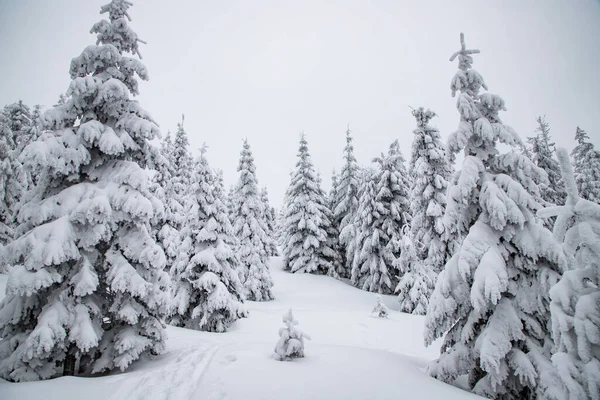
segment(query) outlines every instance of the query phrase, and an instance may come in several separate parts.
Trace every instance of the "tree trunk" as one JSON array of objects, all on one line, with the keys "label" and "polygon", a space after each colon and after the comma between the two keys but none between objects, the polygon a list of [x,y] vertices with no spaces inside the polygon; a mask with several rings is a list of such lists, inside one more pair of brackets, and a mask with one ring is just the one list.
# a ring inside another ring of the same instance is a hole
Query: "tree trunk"
[{"label": "tree trunk", "polygon": [[63,369],[63,376],[75,376],[76,354],[76,347],[72,342],[69,346],[64,362]]}]

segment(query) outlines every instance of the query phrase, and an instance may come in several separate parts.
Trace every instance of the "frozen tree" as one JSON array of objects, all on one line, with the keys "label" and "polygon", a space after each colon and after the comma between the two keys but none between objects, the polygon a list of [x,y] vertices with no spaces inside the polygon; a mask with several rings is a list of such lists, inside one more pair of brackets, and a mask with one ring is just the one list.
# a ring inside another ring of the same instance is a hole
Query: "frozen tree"
[{"label": "frozen tree", "polygon": [[246,294],[246,299],[254,301],[261,301],[274,299],[271,290],[273,285],[268,266],[267,244],[268,242],[264,220],[262,216],[262,208],[256,175],[256,170],[250,146],[245,139],[238,167],[240,175],[235,190],[233,201],[233,211],[232,215],[234,234],[239,243],[237,251],[241,264],[240,271]]},{"label": "frozen tree", "polygon": [[[192,155],[189,150],[189,142],[187,134],[184,128],[184,115],[178,124],[173,142],[169,132],[161,144],[161,153],[165,162],[159,169],[160,174],[156,177],[161,179],[160,184],[164,192],[165,213],[164,222],[157,236],[167,256],[167,267],[170,269],[182,250],[180,240],[180,232],[187,219],[186,208],[191,200],[188,195],[191,182],[191,175],[194,167]],[[160,177],[164,172],[164,178]]]},{"label": "frozen tree", "polygon": [[[5,245],[13,239],[16,222],[15,217],[19,207],[19,203],[28,185],[26,174],[21,163],[18,159],[18,151],[13,132],[10,126],[9,122],[4,113],[0,113],[0,248]],[[4,262],[0,261],[0,273],[4,268]]]},{"label": "frozen tree", "polygon": [[267,187],[262,187],[260,194],[260,198],[262,203],[263,209],[263,218],[266,226],[266,230],[267,244],[266,242],[267,254],[269,256],[277,256],[278,254],[276,237],[275,226],[275,209],[271,207],[269,201]]},{"label": "frozen tree", "polygon": [[389,316],[389,311],[387,307],[382,301],[381,296],[378,294],[376,298],[376,304],[373,310],[372,309],[372,314],[375,314],[377,317],[382,318],[388,318]]},{"label": "frozen tree", "polygon": [[573,158],[574,171],[574,175],[580,197],[587,200],[600,204],[600,152],[596,151],[593,144],[589,141],[589,137],[585,131],[577,127],[575,138],[578,144],[573,150],[571,154]]},{"label": "frozen tree", "polygon": [[190,205],[186,212],[188,219],[181,232],[181,251],[173,267],[172,275],[174,290],[174,314],[171,320],[172,324],[188,328],[216,332],[224,332],[233,322],[246,315],[243,303],[243,289],[237,272],[238,262],[232,247],[233,233],[222,197],[219,191],[218,177],[211,171],[203,148],[190,177]]},{"label": "frozen tree", "polygon": [[336,225],[336,221],[334,217],[333,211],[335,208],[335,200],[337,197],[336,191],[338,186],[338,177],[334,169],[332,175],[332,183],[330,192],[326,199],[328,210],[327,209],[328,216],[331,222],[327,229],[327,233],[329,246],[333,251],[333,255],[331,261],[331,267],[327,274],[332,277],[338,279],[346,274],[345,267],[343,263],[342,249],[339,240],[339,226]]},{"label": "frozen tree", "polygon": [[380,165],[381,172],[378,178],[377,189],[377,197],[387,211],[386,216],[382,224],[383,229],[390,239],[387,246],[394,254],[398,254],[400,246],[402,233],[404,227],[410,224],[412,218],[411,215],[409,198],[411,181],[405,167],[405,160],[400,150],[399,142],[396,139],[390,146],[387,154],[373,160]]},{"label": "frozen tree", "polygon": [[438,273],[443,267],[450,256],[453,244],[446,244],[449,238],[444,229],[443,218],[446,207],[446,193],[451,170],[445,148],[437,129],[430,126],[429,122],[436,114],[430,110],[425,110],[421,107],[412,111],[417,123],[417,128],[413,131],[414,135],[410,168],[410,173],[412,180],[410,191],[410,208],[412,217],[411,232],[417,259],[428,265],[432,271]]},{"label": "frozen tree", "polygon": [[[426,319],[425,341],[429,346],[436,338],[444,337],[440,358],[429,366],[429,374],[451,384],[460,376],[466,376],[469,389],[478,394],[492,398],[514,398],[525,399],[541,397],[549,381],[543,378],[553,370],[549,359],[552,340],[550,336],[549,288],[557,282],[567,261],[561,246],[536,218],[535,212],[540,206],[534,201],[539,192],[535,180],[543,181],[545,174],[521,153],[519,137],[513,129],[502,123],[498,113],[505,108],[503,98],[489,93],[479,94],[481,88],[487,88],[481,75],[471,68],[472,56],[479,50],[467,50],[461,33],[461,49],[451,57],[451,61],[458,57],[459,69],[451,83],[452,94],[458,93],[457,106],[460,116],[459,129],[449,137],[449,150],[455,153],[465,151],[462,169],[456,173],[449,188],[444,223],[446,227],[454,227],[453,232],[465,232],[466,236],[439,276],[429,304]],[[503,154],[499,151],[497,144],[502,143],[510,149]]]},{"label": "frozen tree", "polygon": [[356,286],[368,291],[391,294],[396,286],[398,271],[396,266],[400,251],[402,229],[410,221],[408,197],[408,188],[407,175],[402,155],[400,151],[398,142],[394,141],[390,146],[388,154],[374,159],[377,168],[372,168],[368,178],[364,178],[363,188],[354,222],[355,239],[349,248],[354,249],[353,263],[351,282]]},{"label": "frozen tree", "polygon": [[402,239],[401,248],[401,252],[396,265],[399,271],[400,280],[395,290],[398,295],[398,300],[400,303],[400,311],[420,315],[426,314],[429,301],[435,285],[435,273],[431,264],[420,257],[416,249],[415,241],[412,231],[407,225]]},{"label": "frozen tree", "polygon": [[171,164],[174,172],[173,173],[172,183],[173,187],[173,194],[178,199],[181,204],[184,204],[187,192],[190,185],[191,175],[193,168],[193,159],[189,149],[189,142],[188,137],[183,125],[184,123],[184,117],[182,114],[182,120],[177,126],[178,128],[176,132],[172,147],[171,160]]},{"label": "frozen tree", "polygon": [[559,164],[555,157],[554,143],[551,141],[549,124],[544,117],[538,116],[536,120],[538,124],[536,131],[539,133],[536,136],[527,138],[531,148],[532,159],[537,166],[545,171],[547,175],[548,181],[539,185],[540,193],[542,200],[548,204],[555,204],[560,205],[564,204],[566,194]]},{"label": "frozen tree", "polygon": [[305,135],[301,133],[297,164],[287,190],[284,202],[283,253],[283,268],[292,272],[313,273],[327,274],[332,267],[333,250],[329,245],[327,230],[331,224],[329,212],[324,194],[320,186],[320,181],[315,171],[311,160]]},{"label": "frozen tree", "polygon": [[21,152],[31,140],[32,129],[34,125],[30,107],[23,103],[24,102],[20,100],[12,104],[5,106],[4,110],[10,130],[12,131],[16,146],[17,155],[21,153]]},{"label": "frozen tree", "polygon": [[550,207],[537,212],[543,217],[556,216],[554,235],[556,239],[562,242],[569,261],[573,268],[565,272],[560,280],[550,291],[553,335],[557,350],[552,359],[567,392],[559,390],[549,394],[549,398],[578,400],[591,399],[600,399],[600,241],[600,205],[579,197],[567,151],[559,148],[557,153],[565,182],[567,196],[565,205]]},{"label": "frozen tree", "polygon": [[223,170],[221,169],[217,169],[213,171],[216,176],[215,183],[215,196],[220,199],[220,200],[227,208],[225,197],[225,191]]},{"label": "frozen tree", "polygon": [[283,320],[285,327],[279,329],[279,334],[280,338],[275,347],[273,358],[279,361],[290,361],[296,358],[304,358],[304,339],[311,340],[310,336],[296,328],[298,321],[293,316],[291,308],[283,317]]},{"label": "frozen tree", "polygon": [[358,208],[358,165],[354,153],[353,140],[349,127],[346,132],[346,145],[344,149],[344,157],[345,163],[338,177],[337,184],[335,191],[336,197],[333,202],[333,215],[334,225],[340,233],[339,245],[342,252],[342,259],[345,270],[338,273],[341,278],[350,277],[352,266],[354,249],[350,248],[353,240],[354,234],[353,230],[355,214]]},{"label": "frozen tree", "polygon": [[233,225],[233,222],[234,200],[236,190],[234,185],[231,185],[227,193],[226,201],[226,205],[228,210],[228,214],[231,222]]},{"label": "frozen tree", "polygon": [[161,143],[160,153],[162,157],[158,158],[155,163],[155,172],[152,179],[150,190],[164,205],[164,212],[161,218],[153,223],[152,228],[153,235],[158,241],[166,256],[166,261],[165,270],[169,271],[177,254],[179,229],[181,229],[182,215],[182,206],[176,196],[174,195],[172,182],[174,171],[172,161],[172,144],[169,132]]},{"label": "frozen tree", "polygon": [[67,102],[68,98],[67,97],[64,93],[60,93],[57,102],[52,106],[54,107],[58,106],[63,105]]},{"label": "frozen tree", "polygon": [[90,32],[97,34],[97,44],[89,46],[71,62],[70,73],[71,79],[66,102],[47,111],[41,119],[46,130],[40,138],[24,149],[20,156],[26,166],[37,168],[43,172],[33,194],[20,209],[18,237],[8,247],[9,262],[13,264],[9,274],[6,296],[0,304],[0,376],[11,381],[30,381],[79,372],[89,374],[118,368],[123,370],[143,355],[162,353],[165,348],[165,328],[162,321],[169,305],[169,277],[163,270],[166,258],[149,231],[150,221],[162,214],[163,206],[149,191],[147,168],[151,168],[158,151],[149,142],[158,135],[158,126],[131,96],[138,94],[137,77],[147,80],[147,70],[135,55],[139,55],[137,35],[128,25],[130,3],[124,0],[114,0],[100,9],[110,17],[95,24]]}]

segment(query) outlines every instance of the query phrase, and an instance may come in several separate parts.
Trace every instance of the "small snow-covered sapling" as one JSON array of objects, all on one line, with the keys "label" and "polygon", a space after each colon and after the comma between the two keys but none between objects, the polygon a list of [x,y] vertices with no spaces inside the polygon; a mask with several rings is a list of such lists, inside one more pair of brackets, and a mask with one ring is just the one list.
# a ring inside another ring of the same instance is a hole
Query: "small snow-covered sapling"
[{"label": "small snow-covered sapling", "polygon": [[388,318],[389,314],[389,311],[386,305],[382,302],[381,297],[378,293],[377,298],[377,302],[372,312],[372,313],[377,315],[377,317],[382,318]]},{"label": "small snow-covered sapling", "polygon": [[300,358],[304,357],[304,338],[311,340],[310,336],[301,331],[294,326],[298,324],[298,322],[293,316],[291,308],[283,317],[283,321],[286,326],[279,329],[279,334],[280,338],[274,350],[275,354],[272,357],[279,361],[289,361],[295,358]]}]

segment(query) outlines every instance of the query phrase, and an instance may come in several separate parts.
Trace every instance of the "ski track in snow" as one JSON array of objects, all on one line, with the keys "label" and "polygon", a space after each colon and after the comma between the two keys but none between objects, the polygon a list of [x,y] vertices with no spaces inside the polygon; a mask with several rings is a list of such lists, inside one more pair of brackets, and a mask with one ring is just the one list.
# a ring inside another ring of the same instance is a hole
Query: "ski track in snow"
[{"label": "ski track in snow", "polygon": [[[154,399],[158,400],[191,399],[200,387],[202,380],[215,356],[222,347],[228,344],[216,344],[211,346],[199,348],[190,346],[181,350],[175,362],[169,363],[163,367],[144,372],[136,380],[136,384],[126,386],[128,390],[115,392],[110,400],[138,400]],[[225,398],[213,390],[209,399]]]}]

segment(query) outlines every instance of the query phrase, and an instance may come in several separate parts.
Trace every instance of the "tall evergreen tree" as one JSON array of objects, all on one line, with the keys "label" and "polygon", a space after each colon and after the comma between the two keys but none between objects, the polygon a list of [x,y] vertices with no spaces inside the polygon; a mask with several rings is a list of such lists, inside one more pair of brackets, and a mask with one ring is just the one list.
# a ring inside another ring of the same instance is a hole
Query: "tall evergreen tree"
[{"label": "tall evergreen tree", "polygon": [[588,134],[582,128],[577,127],[575,138],[578,144],[573,150],[571,154],[573,158],[574,171],[574,175],[580,197],[587,200],[600,204],[600,152],[596,151],[593,144],[589,140]]},{"label": "tall evergreen tree", "polygon": [[547,398],[580,400],[589,399],[600,399],[600,328],[600,205],[579,197],[568,154],[565,149],[558,149],[557,153],[565,183],[567,195],[565,206],[545,208],[537,213],[543,217],[557,216],[553,236],[562,243],[571,266],[564,274],[559,282],[550,289],[553,336],[557,351],[551,358],[564,386],[551,393],[547,393]]},{"label": "tall evergreen tree", "polygon": [[271,207],[269,201],[267,188],[263,187],[260,193],[260,197],[263,208],[263,218],[265,223],[266,229],[266,234],[267,240],[266,247],[268,256],[277,256],[278,254],[276,237],[275,224],[276,224],[275,217],[275,209]]},{"label": "tall evergreen tree", "polygon": [[350,277],[352,266],[354,250],[351,246],[354,238],[354,223],[355,214],[358,208],[358,165],[354,153],[353,140],[349,127],[346,132],[346,145],[344,149],[344,157],[345,163],[340,173],[335,191],[337,198],[335,199],[333,211],[334,224],[338,229],[340,233],[339,244],[342,251],[342,257],[344,268],[343,273],[339,273],[340,277]]},{"label": "tall evergreen tree", "polygon": [[359,202],[359,206],[354,223],[356,235],[354,247],[355,251],[351,280],[354,285],[365,290],[381,293],[392,293],[396,287],[398,274],[397,261],[400,254],[401,237],[403,228],[410,220],[408,198],[407,176],[403,158],[396,140],[390,146],[388,154],[374,159],[377,167],[370,170],[369,177],[364,180],[363,189]]},{"label": "tall evergreen tree", "polygon": [[174,195],[177,196],[182,204],[184,203],[184,199],[190,185],[191,175],[193,168],[193,158],[189,149],[189,140],[186,132],[184,128],[184,117],[182,114],[182,119],[180,123],[177,124],[177,129],[172,147],[171,162],[174,171],[173,176],[173,185]]},{"label": "tall evergreen tree", "polygon": [[537,166],[545,171],[549,182],[544,182],[539,185],[540,193],[542,200],[548,204],[564,205],[566,195],[559,164],[555,157],[554,143],[551,141],[549,124],[544,117],[538,116],[536,120],[538,124],[536,131],[539,133],[536,136],[527,138],[531,148],[532,159]]},{"label": "tall evergreen tree", "polygon": [[181,197],[176,195],[174,191],[173,179],[175,172],[173,158],[173,146],[171,138],[169,131],[162,141],[160,149],[161,157],[157,160],[155,168],[156,172],[152,179],[151,192],[163,202],[165,209],[163,217],[153,225],[153,232],[164,252],[166,256],[166,261],[165,270],[169,272],[177,255],[179,244],[179,230],[181,229],[183,221],[183,208]]},{"label": "tall evergreen tree", "polygon": [[332,265],[328,272],[328,275],[337,279],[338,279],[346,274],[346,270],[343,261],[342,250],[339,239],[339,226],[335,224],[337,222],[334,216],[334,212],[336,200],[337,199],[338,177],[335,170],[332,171],[332,180],[330,193],[326,198],[328,209],[328,217],[331,222],[327,230],[329,246],[333,251],[333,256],[331,261]]},{"label": "tall evergreen tree", "polygon": [[[520,151],[518,134],[500,120],[499,112],[505,109],[503,98],[490,93],[479,94],[481,87],[487,88],[481,75],[471,68],[472,56],[479,50],[467,50],[461,33],[461,49],[450,58],[452,62],[458,55],[459,69],[452,81],[451,88],[453,94],[458,93],[457,108],[460,115],[459,129],[449,137],[449,150],[456,153],[464,149],[464,160],[448,191],[448,202],[444,222],[446,226],[457,226],[454,231],[465,230],[466,236],[439,276],[427,313],[425,339],[427,344],[440,337],[445,337],[440,358],[430,366],[429,373],[451,384],[459,376],[466,375],[468,387],[476,393],[492,398],[509,398],[530,399],[540,397],[546,389],[541,378],[552,369],[549,360],[549,289],[560,277],[560,269],[565,266],[566,260],[559,243],[554,240],[552,234],[536,220],[535,211],[540,206],[534,200],[539,191],[534,181],[543,180],[544,174]],[[513,150],[500,154],[497,143],[503,143]]]},{"label": "tall evergreen tree", "polygon": [[22,152],[21,158],[26,165],[40,168],[43,172],[35,189],[35,194],[19,211],[20,235],[9,247],[10,262],[14,264],[9,277],[11,284],[0,306],[0,376],[11,381],[26,381],[50,378],[61,374],[92,373],[119,368],[123,370],[142,355],[161,353],[165,347],[164,317],[169,303],[169,276],[162,270],[166,259],[149,232],[149,222],[162,212],[163,206],[149,191],[146,171],[158,154],[149,141],[158,135],[158,128],[139,104],[129,96],[138,94],[137,77],[147,80],[147,69],[137,58],[125,54],[138,55],[138,36],[128,25],[130,2],[123,0],[113,0],[100,9],[110,17],[93,25],[91,32],[97,34],[97,44],[89,46],[71,62],[70,73],[72,81],[67,92],[68,101],[44,113],[43,121],[46,132]]},{"label": "tall evergreen tree", "polygon": [[[26,174],[21,163],[18,159],[18,149],[8,119],[4,113],[0,113],[0,249],[13,239],[16,226],[16,221],[15,217],[18,210],[18,205],[28,185]],[[0,256],[0,272],[5,267]]]},{"label": "tall evergreen tree", "polygon": [[402,246],[402,253],[398,262],[401,278],[396,291],[399,297],[401,311],[417,314],[425,314],[429,300],[434,289],[436,277],[449,258],[452,246],[446,246],[450,235],[446,234],[443,223],[446,201],[447,180],[450,174],[448,159],[438,131],[430,126],[429,122],[436,114],[430,110],[425,110],[421,107],[412,111],[418,126],[414,131],[415,137],[413,142],[410,169],[412,180],[410,191],[410,207],[412,214],[412,222]]},{"label": "tall evergreen tree", "polygon": [[443,221],[446,205],[446,193],[451,172],[447,155],[438,130],[429,125],[429,121],[436,115],[435,112],[421,108],[412,111],[417,123],[417,127],[413,132],[415,136],[413,141],[410,168],[410,173],[412,180],[410,191],[410,206],[412,217],[411,230],[415,244],[418,258],[430,265],[432,270],[437,273],[441,270],[450,256],[453,245],[448,246]]},{"label": "tall evergreen tree", "polygon": [[332,267],[333,250],[329,246],[327,231],[331,223],[325,197],[320,185],[320,180],[315,171],[311,160],[305,135],[301,134],[296,168],[292,174],[291,181],[286,193],[284,206],[283,259],[284,269],[292,272],[315,273],[326,274]]},{"label": "tall evergreen tree", "polygon": [[232,216],[234,233],[238,240],[239,246],[237,251],[242,265],[240,269],[243,283],[246,291],[246,298],[253,301],[261,301],[274,299],[271,289],[273,285],[268,264],[266,227],[262,215],[262,204],[259,193],[254,160],[248,141],[244,140],[238,168],[240,174],[233,200],[233,212]]},{"label": "tall evergreen tree", "polygon": [[400,254],[396,264],[401,278],[395,290],[398,295],[398,300],[400,303],[400,311],[420,315],[425,315],[431,294],[435,285],[436,275],[431,264],[426,262],[420,257],[411,227],[407,225],[401,240]]},{"label": "tall evergreen tree", "polygon": [[235,256],[233,246],[233,233],[219,187],[218,176],[211,171],[203,148],[190,177],[190,203],[186,213],[188,218],[181,232],[181,250],[173,266],[174,300],[174,314],[170,323],[188,328],[216,332],[224,332],[233,322],[246,315],[243,303],[243,289],[237,272],[239,260]]},{"label": "tall evergreen tree", "polygon": [[10,130],[12,131],[18,155],[22,151],[31,140],[31,133],[33,122],[30,107],[25,104],[22,100],[19,100],[12,104],[5,106],[4,113],[7,118]]}]

